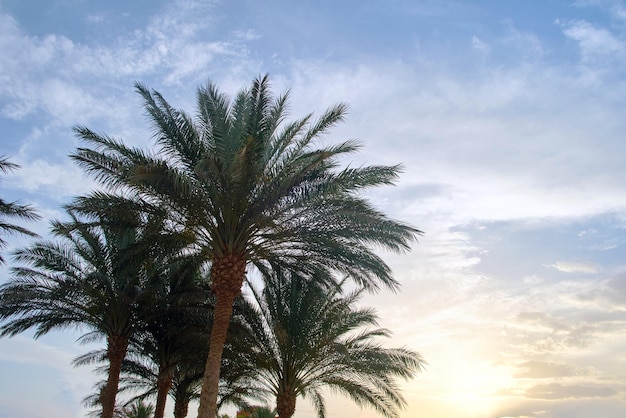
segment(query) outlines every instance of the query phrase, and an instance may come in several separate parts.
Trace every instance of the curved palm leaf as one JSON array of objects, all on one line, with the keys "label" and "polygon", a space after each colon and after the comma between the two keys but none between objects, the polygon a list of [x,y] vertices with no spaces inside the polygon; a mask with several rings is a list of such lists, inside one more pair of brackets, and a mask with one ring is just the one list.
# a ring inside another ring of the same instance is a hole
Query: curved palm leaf
[{"label": "curved palm leaf", "polygon": [[[19,219],[31,221],[40,219],[40,217],[30,205],[21,204],[18,202],[7,202],[3,199],[0,199],[0,234],[0,248],[5,248],[7,243],[3,236],[6,234],[19,234],[34,237],[39,236],[31,231],[21,226],[8,222],[7,218]],[[17,164],[10,162],[7,157],[3,156],[0,159],[0,173],[5,174],[9,173],[20,167]],[[4,258],[0,254],[0,265],[5,263]]]}]

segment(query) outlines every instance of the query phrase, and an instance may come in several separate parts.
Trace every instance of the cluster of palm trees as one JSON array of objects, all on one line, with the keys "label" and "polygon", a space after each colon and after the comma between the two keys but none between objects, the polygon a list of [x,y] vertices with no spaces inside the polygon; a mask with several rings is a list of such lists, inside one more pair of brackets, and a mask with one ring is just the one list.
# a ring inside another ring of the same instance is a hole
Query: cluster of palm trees
[{"label": "cluster of palm trees", "polygon": [[[231,98],[212,84],[198,89],[196,117],[172,107],[159,93],[137,84],[155,134],[156,148],[151,151],[129,147],[121,141],[78,125],[74,131],[86,143],[70,157],[102,184],[102,189],[75,199],[65,207],[67,219],[52,223],[52,239],[39,241],[14,253],[10,280],[0,286],[0,335],[13,335],[32,328],[36,337],[54,329],[72,327],[84,331],[83,340],[105,339],[107,348],[80,356],[76,364],[96,363],[107,375],[92,400],[102,418],[114,417],[118,392],[132,391],[133,396],[155,398],[154,418],[163,417],[168,394],[175,400],[175,417],[186,417],[190,399],[199,398],[198,418],[215,418],[220,405],[273,397],[279,417],[292,417],[298,396],[308,397],[322,418],[324,414],[323,388],[329,388],[349,396],[358,404],[371,406],[386,416],[396,416],[403,403],[395,378],[411,376],[424,365],[418,354],[406,349],[384,349],[378,340],[389,333],[377,327],[376,314],[357,305],[362,292],[398,288],[390,270],[374,249],[405,251],[421,231],[387,217],[369,203],[362,193],[373,187],[395,183],[400,166],[341,167],[339,162],[360,148],[354,140],[320,147],[319,138],[344,118],[347,108],[343,103],[330,108],[316,120],[310,115],[287,123],[288,94],[273,96],[267,76],[258,78]],[[34,218],[30,207],[2,203],[2,214]],[[28,234],[28,230],[2,222],[0,228]],[[16,167],[3,158],[0,165],[3,172]],[[250,292],[241,296],[245,283]]]}]

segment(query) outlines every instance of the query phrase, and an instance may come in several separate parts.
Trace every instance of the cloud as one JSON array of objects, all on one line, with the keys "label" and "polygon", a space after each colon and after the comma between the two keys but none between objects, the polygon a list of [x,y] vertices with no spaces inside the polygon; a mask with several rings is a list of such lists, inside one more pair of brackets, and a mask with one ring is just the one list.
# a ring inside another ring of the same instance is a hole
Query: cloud
[{"label": "cloud", "polygon": [[[536,356],[552,354],[557,355],[572,355],[576,353],[583,353],[596,348],[599,342],[606,339],[605,332],[614,328],[611,322],[594,321],[585,318],[588,312],[579,311],[572,316],[558,316],[552,313],[540,312],[522,312],[506,325],[509,346],[509,350],[518,352],[525,356]],[[546,293],[547,299],[554,298],[554,293]],[[556,306],[563,310],[563,303],[554,302]]]},{"label": "cloud", "polygon": [[612,398],[619,394],[619,391],[610,386],[602,385],[564,385],[556,383],[552,383],[533,386],[525,392],[526,397],[553,400],[579,399],[594,398]]},{"label": "cloud", "polygon": [[77,166],[67,159],[61,163],[53,163],[40,158],[23,165],[21,169],[14,174],[12,182],[17,182],[22,191],[36,192],[40,195],[57,202],[67,202],[71,197],[83,194],[90,190],[97,188],[97,184],[83,173]]},{"label": "cloud", "polygon": [[486,54],[490,52],[490,47],[484,42],[479,38],[477,36],[473,36],[472,39],[472,47],[476,50],[482,53]]},{"label": "cloud", "polygon": [[521,400],[513,399],[508,399],[498,410],[499,414],[490,416],[541,418],[585,418],[592,417],[615,418],[624,416],[624,409],[623,400],[610,398],[587,398],[579,400],[573,399],[555,400],[536,398],[538,399],[526,398]]},{"label": "cloud", "polygon": [[[350,130],[337,129],[335,136],[357,136],[365,142],[364,157],[370,161],[403,162],[406,168],[401,178],[401,194],[393,198],[412,202],[403,209],[417,218],[434,216],[459,223],[488,219],[573,218],[592,215],[626,207],[626,189],[615,174],[625,171],[614,151],[625,147],[620,137],[624,124],[620,115],[606,113],[614,99],[598,96],[597,85],[593,89],[579,82],[574,68],[557,68],[538,63],[512,69],[486,69],[484,73],[459,76],[451,69],[444,66],[435,72],[424,63],[374,62],[363,61],[358,67],[314,62],[295,63],[290,76],[293,96],[299,100],[298,107],[314,109],[339,101],[347,101],[353,108],[347,124]],[[423,200],[410,194],[412,189],[421,194],[420,186],[437,184],[441,193]],[[599,133],[600,126],[621,127]]]},{"label": "cloud", "polygon": [[511,19],[507,19],[502,23],[506,31],[501,40],[502,47],[509,51],[499,51],[506,55],[507,52],[514,51],[518,61],[514,61],[519,64],[519,59],[523,63],[537,62],[545,57],[546,51],[542,41],[537,35],[530,31],[520,30]]},{"label": "cloud", "polygon": [[211,3],[180,1],[169,5],[166,13],[155,15],[147,27],[124,34],[111,45],[96,42],[80,43],[62,35],[54,34],[30,36],[23,32],[17,21],[10,15],[0,13],[0,54],[11,57],[0,70],[0,95],[7,99],[0,110],[2,116],[19,120],[41,109],[53,116],[65,120],[81,115],[84,121],[92,113],[112,116],[112,102],[104,106],[98,105],[111,96],[110,82],[102,82],[107,78],[131,85],[133,81],[146,77],[160,76],[165,84],[178,84],[184,80],[205,81],[216,60],[223,59],[238,61],[242,65],[248,61],[244,42],[251,39],[253,32],[241,33],[230,40],[205,41],[206,35],[211,29]]},{"label": "cloud", "polygon": [[[73,368],[70,363],[76,356],[95,348],[94,344],[78,347],[71,342],[79,334],[66,332],[60,341],[57,332],[53,332],[35,341],[24,334],[13,337],[0,339],[0,361],[3,372],[11,377],[11,385],[4,387],[0,397],[0,405],[16,413],[15,417],[28,417],[31,412],[33,417],[58,416],[78,418],[86,415],[86,410],[80,406],[83,398],[91,393],[95,384],[102,377],[93,372],[93,367],[89,366]],[[36,391],[37,404],[24,402],[24,396],[29,391]]]},{"label": "cloud", "polygon": [[583,61],[586,63],[591,63],[601,57],[610,57],[614,54],[622,55],[624,51],[624,43],[606,28],[598,28],[586,21],[576,20],[577,21],[555,22],[563,27],[563,33],[568,37],[578,43]]},{"label": "cloud", "polygon": [[595,263],[573,262],[557,262],[549,266],[559,271],[567,273],[574,273],[595,274],[600,271],[599,267]]},{"label": "cloud", "polygon": [[527,361],[522,363],[518,366],[521,371],[514,376],[517,378],[529,378],[534,379],[557,378],[577,376],[583,373],[581,370],[566,364],[538,361]]}]

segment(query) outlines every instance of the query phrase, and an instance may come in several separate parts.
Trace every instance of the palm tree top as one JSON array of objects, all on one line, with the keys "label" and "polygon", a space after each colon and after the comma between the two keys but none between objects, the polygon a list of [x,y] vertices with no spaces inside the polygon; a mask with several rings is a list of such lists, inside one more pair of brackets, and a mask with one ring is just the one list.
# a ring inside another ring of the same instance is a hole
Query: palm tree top
[{"label": "palm tree top", "polygon": [[395,184],[402,166],[368,166],[339,168],[340,159],[360,149],[358,142],[350,140],[330,145],[321,145],[319,138],[344,119],[347,109],[345,103],[332,106],[316,119],[310,114],[293,121],[287,121],[288,93],[275,97],[270,90],[268,75],[256,79],[248,89],[243,89],[231,99],[211,83],[199,88],[197,94],[197,112],[195,117],[174,108],[157,92],[137,82],[136,89],[142,97],[153,128],[157,151],[153,153],[126,146],[120,141],[78,125],[74,130],[90,147],[81,147],[71,156],[77,163],[104,184],[113,188],[129,190],[167,205],[174,218],[195,232],[200,246],[210,261],[233,254],[266,270],[272,263],[290,266],[306,264],[320,268],[340,270],[371,289],[377,289],[381,283],[395,290],[397,285],[384,261],[370,249],[376,247],[394,251],[405,251],[422,231],[392,219],[373,207],[363,196],[363,191],[378,186]]}]

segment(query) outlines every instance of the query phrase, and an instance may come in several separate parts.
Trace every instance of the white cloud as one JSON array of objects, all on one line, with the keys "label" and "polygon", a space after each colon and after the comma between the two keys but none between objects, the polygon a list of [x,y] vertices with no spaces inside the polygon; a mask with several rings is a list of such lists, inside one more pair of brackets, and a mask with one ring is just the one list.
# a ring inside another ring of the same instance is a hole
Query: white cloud
[{"label": "white cloud", "polygon": [[[91,366],[75,368],[71,367],[71,361],[77,356],[94,347],[71,347],[67,344],[49,343],[41,342],[45,339],[54,340],[53,336],[34,340],[23,335],[19,335],[11,338],[4,338],[0,340],[0,360],[9,364],[13,364],[22,369],[23,373],[11,373],[11,386],[4,387],[0,399],[1,407],[8,408],[21,417],[33,414],[32,418],[46,416],[63,416],[77,418],[86,415],[86,410],[80,407],[82,399],[91,393],[94,385],[99,378],[92,370]],[[33,390],[37,392],[36,403],[23,402],[28,392]],[[33,379],[33,373],[37,373],[39,378]],[[70,335],[69,341],[73,341]]]},{"label": "white cloud", "polygon": [[485,54],[489,53],[491,49],[488,44],[487,44],[479,38],[477,36],[473,36],[472,39],[472,47],[476,50],[480,52]]},{"label": "white cloud", "polygon": [[511,19],[507,19],[502,23],[506,29],[506,34],[502,40],[505,48],[514,50],[516,55],[526,61],[532,61],[543,58],[546,52],[542,42],[540,38],[532,32],[518,29]]},{"label": "white cloud", "polygon": [[249,29],[244,31],[240,30],[236,30],[234,33],[234,36],[239,39],[247,41],[262,39],[262,35],[257,31],[252,29]]},{"label": "white cloud", "polygon": [[75,165],[68,159],[59,164],[50,162],[42,159],[37,159],[24,164],[13,176],[12,182],[17,182],[22,190],[32,192],[36,192],[51,199],[56,202],[67,202],[71,197],[84,194],[91,190],[96,188],[96,183],[85,175],[84,172]]},{"label": "white cloud", "polygon": [[95,24],[103,22],[106,20],[105,16],[104,16],[101,14],[91,14],[86,17],[86,21],[91,24]]},{"label": "white cloud", "polygon": [[575,262],[557,262],[549,266],[559,271],[569,273],[576,273],[595,274],[600,271],[599,267],[595,263]]},{"label": "white cloud", "polygon": [[563,28],[563,33],[568,37],[578,42],[584,62],[589,62],[595,58],[615,54],[620,54],[624,52],[624,43],[620,40],[611,32],[607,29],[594,27],[590,22],[580,21],[571,21],[565,22],[557,21]]},{"label": "white cloud", "polygon": [[[333,137],[358,137],[366,144],[360,158],[369,162],[404,163],[406,169],[394,200],[402,200],[405,213],[415,219],[436,216],[454,223],[463,223],[484,219],[573,218],[611,211],[619,211],[626,206],[626,187],[618,180],[625,169],[615,151],[624,147],[620,135],[625,126],[620,115],[605,112],[613,107],[614,98],[599,96],[595,86],[589,89],[563,71],[543,66],[508,71],[500,70],[461,79],[443,68],[434,73],[427,67],[396,63],[363,63],[355,68],[309,62],[296,64],[291,75],[294,97],[298,99],[297,108],[316,110],[343,99],[353,108],[345,126],[334,130]],[[427,185],[437,185],[438,193],[424,197],[406,195]],[[592,93],[595,100],[586,99]]]},{"label": "white cloud", "polygon": [[[203,36],[211,27],[210,3],[185,1],[169,5],[167,13],[153,18],[149,26],[124,35],[113,45],[76,43],[65,36],[51,34],[39,37],[26,35],[12,16],[0,13],[0,55],[13,57],[6,61],[0,69],[0,95],[8,99],[0,110],[3,116],[19,120],[41,108],[55,117],[63,115],[75,122],[77,115],[99,114],[111,108],[111,103],[101,107],[96,104],[111,96],[110,81],[104,82],[107,77],[120,80],[128,90],[134,81],[149,76],[161,76],[166,84],[177,84],[185,80],[192,81],[191,85],[205,81],[212,69],[224,67],[216,64],[214,60],[224,58],[245,63],[247,53],[242,41],[248,41],[253,32],[247,32],[247,37],[236,42],[226,41],[206,41]],[[82,86],[88,86],[90,90],[84,90]]]},{"label": "white cloud", "polygon": [[530,378],[534,379],[557,378],[576,376],[587,373],[584,370],[578,369],[569,365],[565,364],[532,360],[521,363],[519,366],[520,372],[515,376],[518,378]]}]

